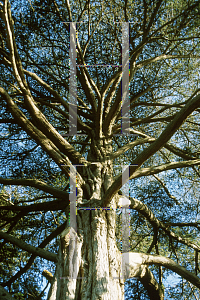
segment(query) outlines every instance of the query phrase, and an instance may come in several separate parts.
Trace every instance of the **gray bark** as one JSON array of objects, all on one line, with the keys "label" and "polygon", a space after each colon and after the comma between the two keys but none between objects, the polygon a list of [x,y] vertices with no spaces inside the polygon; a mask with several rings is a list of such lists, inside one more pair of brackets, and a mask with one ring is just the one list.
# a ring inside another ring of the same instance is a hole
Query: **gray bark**
[{"label": "gray bark", "polygon": [[[94,140],[88,156],[89,165],[84,169],[83,176],[87,191],[90,196],[90,199],[85,199],[84,191],[78,183],[77,186],[77,207],[79,208],[77,212],[77,231],[69,225],[60,236],[60,243],[57,266],[48,296],[48,300],[77,300],[95,300],[99,299],[104,300],[120,300],[124,299],[124,283],[130,276],[138,276],[146,286],[150,292],[155,291],[156,299],[163,300],[163,295],[155,279],[150,271],[146,270],[144,266],[141,273],[141,266],[137,264],[136,275],[132,271],[127,273],[126,267],[122,259],[122,255],[117,246],[115,234],[116,228],[116,206],[121,207],[120,198],[118,194],[114,196],[106,210],[101,208],[101,200],[105,193],[112,184],[112,165],[107,156],[108,152],[111,152],[111,142],[108,140]],[[69,207],[65,214],[69,215]],[[129,199],[127,203],[130,205]]]},{"label": "gray bark", "polygon": [[[107,216],[108,212],[104,211],[95,210],[91,211],[81,211],[78,218],[78,234],[71,235],[70,238],[76,240],[76,250],[74,249],[69,252],[69,247],[65,242],[65,238],[61,238],[59,253],[59,262],[58,262],[53,284],[49,294],[48,300],[67,299],[79,299],[84,300],[89,299],[93,300],[100,299],[106,300],[123,299],[124,292],[123,287],[124,282],[120,279],[121,261],[121,256],[115,242],[115,238],[112,226],[109,222],[112,216]],[[74,279],[67,278],[70,274]],[[109,213],[113,213],[111,210]]]},{"label": "gray bark", "polygon": [[3,300],[13,300],[14,299],[1,285],[0,287],[0,299]]},{"label": "gray bark", "polygon": [[[61,235],[58,262],[52,285],[49,292],[48,300],[68,299],[87,300],[89,299],[94,300],[98,299],[109,300],[123,299],[124,293],[124,279],[120,279],[121,265],[121,254],[117,247],[115,235],[115,215],[116,201],[115,196],[109,205],[113,210],[104,210],[99,207],[98,209],[92,209],[95,202],[97,207],[106,191],[112,183],[112,166],[109,160],[100,161],[100,157],[106,157],[106,153],[110,146],[109,140],[105,142],[99,141],[94,141],[87,159],[92,162],[85,169],[83,177],[91,199],[85,199],[85,195],[78,185],[77,206],[82,209],[77,211],[77,233],[71,226]],[[71,247],[69,247],[69,230],[70,232],[70,239]],[[83,209],[84,205],[88,209]]]}]

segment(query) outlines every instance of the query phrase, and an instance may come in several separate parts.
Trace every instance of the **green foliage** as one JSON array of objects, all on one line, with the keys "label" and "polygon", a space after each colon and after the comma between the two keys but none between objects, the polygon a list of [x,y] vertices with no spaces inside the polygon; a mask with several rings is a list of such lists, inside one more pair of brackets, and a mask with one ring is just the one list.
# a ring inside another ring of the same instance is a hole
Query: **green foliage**
[{"label": "green foliage", "polygon": [[[119,1],[115,1],[91,1],[89,10],[85,1],[70,2],[73,21],[82,22],[77,24],[78,37],[86,65],[107,64],[118,65],[122,63],[121,49],[122,34],[120,22],[130,22],[130,82],[129,87],[131,128],[139,133],[139,136],[112,137],[113,154],[123,147],[128,146],[122,153],[113,160],[115,177],[121,173],[121,165],[130,165],[153,141],[142,141],[146,138],[158,138],[169,123],[191,97],[195,96],[199,91],[199,1]],[[70,19],[68,10],[64,1],[38,0],[21,2],[13,0],[11,4],[16,44],[23,68],[36,74],[62,97],[65,103],[69,103],[69,39],[70,35],[68,23]],[[199,218],[199,170],[197,165],[157,173],[158,179],[149,174],[139,176],[131,181],[130,194],[146,205],[156,217],[172,230],[175,234],[199,245],[199,227],[195,226],[170,225],[177,223],[195,223]],[[1,178],[32,179],[39,180],[62,191],[69,191],[69,178],[42,145],[27,133],[13,117],[3,96],[0,97],[1,120],[0,127]],[[132,251],[157,254],[172,258],[190,271],[195,271],[194,250],[173,240],[161,230],[157,232],[141,212],[132,209],[130,238]],[[0,210],[0,229],[36,247],[67,219],[63,211],[51,211],[45,212],[37,211],[21,213],[9,210]],[[169,141],[171,149],[165,145],[142,164],[141,168],[153,168],[174,162],[199,159],[199,109],[196,109]],[[78,117],[87,126],[87,130],[78,123],[78,132],[88,136],[66,137],[67,142],[86,159],[92,147],[97,117],[94,112],[81,68],[77,68]],[[36,106],[59,134],[68,134],[68,111],[58,98],[32,77],[25,73],[26,80]],[[44,131],[30,111],[10,66],[4,63],[4,58],[11,59],[4,21],[0,18],[0,70],[1,74],[0,85],[5,89],[21,111],[38,130]],[[41,273],[43,268],[54,270],[54,264],[38,259],[27,272],[9,286],[16,299],[43,299]],[[58,199],[46,192],[28,186],[6,187],[1,184],[0,205],[28,206]],[[4,283],[28,263],[30,255],[10,244],[2,242],[0,272]],[[114,109],[121,100],[121,84],[112,89],[112,85],[107,91],[102,112],[103,134],[107,135],[108,124],[106,117],[112,108],[116,118],[113,122],[112,134],[119,133],[121,126],[121,110]],[[119,71],[118,67],[88,67],[87,72],[100,92]],[[174,288],[165,289],[166,296],[175,299],[194,299],[193,288],[188,283],[179,281]],[[139,283],[131,281],[126,283],[128,299],[147,299],[147,294]],[[121,214],[118,214],[116,236],[118,247],[121,251]],[[63,159],[69,154],[67,148],[61,151],[57,147],[60,142],[52,138],[53,147]],[[58,249],[58,237],[44,248],[56,253]],[[164,270],[162,287],[172,274],[169,270]],[[151,267],[154,275],[159,282],[159,267]],[[157,242],[151,247],[155,235],[157,235]],[[94,92],[96,102],[99,96]],[[113,98],[109,98],[113,91]],[[134,147],[129,146],[135,142]]]}]

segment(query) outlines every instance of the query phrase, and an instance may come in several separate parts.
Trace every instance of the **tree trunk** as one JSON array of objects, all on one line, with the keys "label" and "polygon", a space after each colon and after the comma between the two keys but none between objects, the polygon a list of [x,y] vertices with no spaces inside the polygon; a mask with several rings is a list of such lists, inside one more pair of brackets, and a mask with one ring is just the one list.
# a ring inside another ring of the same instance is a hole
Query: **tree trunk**
[{"label": "tree trunk", "polygon": [[[69,251],[69,246],[63,242],[64,240],[62,237],[59,253],[59,263],[58,261],[55,277],[49,295],[49,300],[65,299],[94,300],[100,299],[105,300],[123,299],[124,291],[124,284],[123,280],[119,278],[121,269],[121,254],[117,248],[115,240],[115,232],[111,221],[113,211],[87,210],[78,213],[79,215],[77,219],[78,231],[77,238],[75,233],[70,236],[76,243],[76,247],[70,249],[70,254]],[[72,277],[73,279],[66,277]]]},{"label": "tree trunk", "polygon": [[14,299],[1,285],[0,287],[0,299],[3,300],[14,300]]},{"label": "tree trunk", "polygon": [[[77,228],[77,232],[72,228],[70,228],[70,246],[69,243],[69,234],[64,234],[61,238],[59,253],[59,258],[53,282],[49,291],[48,300],[63,300],[67,299],[88,300],[88,299],[95,300],[99,299],[104,300],[119,300],[123,299],[124,293],[124,280],[121,271],[122,256],[117,247],[115,235],[116,202],[114,198],[110,204],[113,210],[89,207],[77,211],[77,216],[76,220]],[[105,158],[107,152],[110,148],[111,142],[94,141],[90,152],[87,159],[92,162],[85,171],[85,180],[90,197],[89,201],[94,200],[98,202],[112,182],[112,169],[111,162]],[[84,199],[85,195],[81,189],[77,187],[77,206],[79,206],[80,202],[84,203]]]}]

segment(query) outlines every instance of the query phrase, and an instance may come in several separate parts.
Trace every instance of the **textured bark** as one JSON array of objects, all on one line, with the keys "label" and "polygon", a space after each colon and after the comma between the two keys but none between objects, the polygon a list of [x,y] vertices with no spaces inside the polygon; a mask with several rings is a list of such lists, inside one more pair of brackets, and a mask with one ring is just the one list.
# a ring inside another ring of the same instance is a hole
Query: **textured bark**
[{"label": "textured bark", "polygon": [[[138,276],[150,295],[154,294],[156,299],[163,300],[163,294],[155,279],[146,266],[142,266],[137,261],[131,265],[131,270],[127,264],[126,257],[118,250],[115,236],[116,228],[116,208],[122,206],[122,197],[117,194],[113,198],[107,208],[100,207],[101,200],[105,193],[112,184],[113,180],[112,175],[112,165],[107,155],[111,150],[111,140],[93,140],[91,149],[88,155],[88,159],[91,163],[84,169],[83,176],[87,191],[90,196],[88,200],[80,185],[77,182],[77,232],[70,225],[64,230],[60,236],[60,245],[56,270],[48,296],[48,300],[73,300],[95,300],[99,299],[104,300],[119,300],[124,299],[124,283],[127,278]],[[127,201],[126,206],[130,203],[129,199],[123,199],[123,205]],[[67,208],[66,215],[69,215],[69,208]]]},{"label": "textured bark", "polygon": [[[76,73],[82,90],[91,106],[81,113],[81,106],[78,107],[77,126],[92,139],[91,148],[87,159],[82,155],[83,151],[78,152],[58,131],[50,121],[46,109],[44,113],[40,110],[36,101],[41,101],[44,105],[54,108],[58,103],[64,107],[55,109],[67,120],[71,113],[68,101],[62,90],[63,85],[56,84],[59,93],[37,75],[24,69],[18,52],[9,0],[0,1],[2,15],[4,23],[2,27],[6,37],[6,47],[1,47],[2,61],[7,67],[5,75],[11,71],[14,80],[7,92],[4,88],[0,86],[0,95],[6,100],[7,106],[15,121],[45,152],[61,169],[69,179],[69,165],[87,165],[85,170],[77,166],[77,206],[82,209],[77,212],[77,229],[68,223],[60,236],[60,244],[58,256],[40,249],[46,245],[48,237],[37,248],[22,242],[1,231],[0,236],[6,240],[33,254],[27,265],[11,278],[7,284],[12,282],[30,267],[36,255],[57,262],[57,268],[52,280],[49,296],[49,300],[81,299],[122,299],[124,295],[124,280],[130,276],[138,276],[148,292],[151,299],[163,299],[162,291],[147,266],[152,264],[165,266],[200,288],[200,281],[198,277],[166,258],[142,254],[132,254],[133,264],[122,264],[122,256],[117,248],[115,236],[115,211],[117,199],[117,192],[123,184],[121,174],[113,183],[112,176],[112,165],[111,160],[123,155],[128,149],[144,143],[151,143],[131,162],[129,179],[155,174],[167,170],[184,167],[199,165],[200,159],[168,143],[170,139],[193,112],[200,107],[200,94],[194,97],[194,93],[188,101],[171,106],[180,108],[179,112],[173,115],[166,116],[162,114],[169,104],[161,103],[166,107],[152,113],[134,117],[134,109],[131,113],[131,127],[161,121],[171,121],[156,139],[138,131],[143,138],[123,146],[110,156],[112,152],[111,141],[105,137],[119,132],[121,125],[117,120],[121,114],[123,94],[119,85],[122,77],[123,67],[104,82],[102,88],[92,79],[86,66],[84,57],[88,42],[82,50],[77,37],[77,63],[85,66]],[[159,17],[158,11],[163,1],[159,0],[153,9],[148,24],[145,24],[147,9],[144,1],[144,29],[142,41],[130,54],[130,74],[129,81],[132,81],[134,73],[140,68],[162,60],[186,58],[194,58],[192,52],[185,49],[183,55],[178,55],[162,53],[162,48],[159,56],[151,57],[144,61],[142,52],[154,36],[163,26],[155,30],[153,25]],[[66,209],[66,216],[69,217],[68,197],[66,193],[35,179],[8,179],[0,178],[0,184],[10,184],[34,187],[51,194],[56,198],[62,199],[62,206],[60,201],[34,204],[29,206],[6,205],[0,208],[6,210],[21,211],[21,216],[27,212],[41,210],[46,211],[54,208],[56,202],[56,209]],[[133,198],[132,207],[140,212],[156,230],[160,229],[170,237],[183,244],[192,248],[196,251],[196,273],[198,269],[198,254],[200,247],[176,235],[154,216],[146,205]],[[171,152],[187,160],[167,163],[158,166],[142,168],[143,164],[163,147],[167,148]],[[190,24],[190,18],[194,16],[192,10],[197,8],[198,3],[185,7],[180,14],[165,23],[164,27],[171,25],[176,19],[178,28],[185,30],[183,24]],[[151,84],[145,88],[143,83],[133,93],[131,97],[131,105],[148,91],[152,90],[152,96],[157,92],[157,84],[163,78],[155,77],[155,86]],[[35,87],[27,81],[25,75],[37,82],[37,86],[45,90],[54,99],[39,100],[35,96]],[[13,88],[17,90],[17,95],[24,98],[24,108],[16,103],[15,93],[10,92]],[[64,2],[68,12],[68,21],[73,22],[74,17],[71,11],[69,0]],[[127,236],[128,226],[123,232],[123,240],[127,246],[126,252],[130,251]],[[40,76],[48,81],[48,75],[59,83],[58,77],[46,72]],[[53,1],[58,17],[63,9],[59,10],[55,0]],[[88,15],[90,10],[89,0],[78,19],[80,19],[88,4]],[[124,213],[121,221],[128,225],[127,218]],[[176,41],[183,37],[180,30],[180,35],[175,32]],[[85,125],[81,116],[92,121]],[[69,25],[61,18],[63,24],[68,29]],[[167,90],[167,79],[162,82]],[[3,87],[8,84],[3,78]],[[125,6],[125,19],[129,20],[126,15],[126,3]],[[66,80],[66,91],[68,94],[68,84]],[[187,35],[185,39],[194,40]],[[85,97],[79,100],[82,104]],[[152,104],[148,100],[145,105]],[[93,36],[88,32],[89,39]],[[146,82],[152,82],[151,77]],[[130,127],[130,132],[136,130]],[[96,204],[96,210],[91,208]],[[187,13],[190,15],[186,22]],[[19,218],[20,213],[13,219]],[[122,58],[123,54],[123,41],[122,43]],[[70,84],[72,79],[70,70]],[[120,279],[121,274],[124,278]]]},{"label": "textured bark", "polygon": [[[77,207],[81,208],[77,213],[77,232],[71,227],[65,230],[61,236],[57,267],[48,297],[48,300],[63,300],[67,299],[88,300],[88,299],[95,300],[99,299],[106,300],[110,300],[123,299],[124,293],[124,280],[120,277],[122,256],[117,247],[115,235],[115,215],[116,201],[114,197],[110,204],[111,210],[97,207],[106,191],[112,183],[112,167],[111,163],[107,158],[107,153],[110,149],[112,143],[108,140],[94,140],[87,160],[91,162],[84,171],[84,181],[91,199],[86,199],[84,192],[77,184]],[[95,201],[96,209],[92,208]],[[71,247],[69,245],[70,241]]]},{"label": "textured bark", "polygon": [[3,300],[13,300],[14,299],[1,285],[0,287],[0,299]]},{"label": "textured bark", "polygon": [[123,253],[122,256],[124,257],[126,269],[130,269],[131,271],[131,275],[136,274],[133,276],[138,276],[139,269],[143,268],[144,266],[153,265],[157,265],[166,267],[166,268],[171,270],[190,282],[198,288],[200,288],[200,278],[193,273],[187,270],[172,260],[166,257],[158,255],[154,255],[143,253],[134,253],[130,252],[129,254],[128,252],[129,258],[128,262],[126,259],[127,255],[127,253]]},{"label": "textured bark", "polygon": [[[49,295],[49,300],[62,299],[62,300],[69,299],[91,300],[102,299],[106,300],[123,299],[124,291],[123,292],[124,283],[122,279],[119,279],[121,267],[121,255],[116,245],[115,238],[114,229],[112,225],[113,211],[88,210],[79,212],[77,220],[78,230],[78,235],[72,233],[70,237],[73,240],[77,242],[76,251],[73,252],[72,248],[69,254],[69,247],[62,237],[59,252],[59,260],[54,279]],[[76,265],[77,267],[78,279],[74,279],[66,278],[70,275],[76,277]],[[65,277],[61,279],[60,277]]]},{"label": "textured bark", "polygon": [[164,292],[161,288],[160,286],[155,279],[152,273],[147,267],[143,266],[142,271],[140,275],[140,280],[144,287],[147,291],[150,298],[150,299],[155,300],[164,300]]}]

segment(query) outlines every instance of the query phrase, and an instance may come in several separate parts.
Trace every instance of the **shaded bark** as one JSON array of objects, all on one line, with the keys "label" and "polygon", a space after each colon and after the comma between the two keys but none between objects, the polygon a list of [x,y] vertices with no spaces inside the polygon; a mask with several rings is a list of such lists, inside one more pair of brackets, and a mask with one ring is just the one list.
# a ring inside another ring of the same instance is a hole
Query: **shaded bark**
[{"label": "shaded bark", "polygon": [[0,287],[0,299],[3,300],[13,300],[14,299],[1,285]]}]

